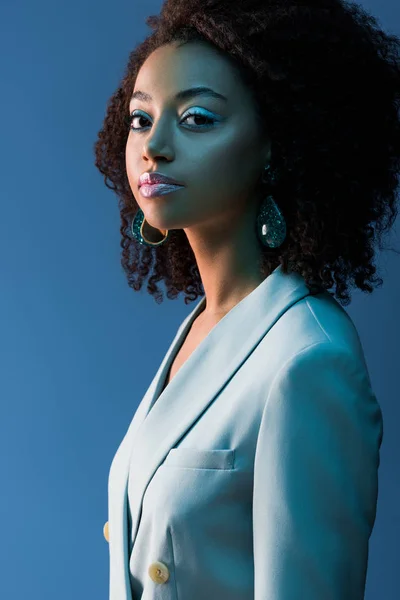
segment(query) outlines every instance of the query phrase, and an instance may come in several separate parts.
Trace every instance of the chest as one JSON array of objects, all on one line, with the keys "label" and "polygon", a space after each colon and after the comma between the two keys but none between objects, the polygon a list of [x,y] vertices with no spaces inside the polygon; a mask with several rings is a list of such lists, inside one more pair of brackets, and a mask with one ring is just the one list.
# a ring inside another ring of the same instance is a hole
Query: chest
[{"label": "chest", "polygon": [[214,327],[218,321],[214,321],[201,326],[198,326],[194,323],[188,333],[172,362],[168,371],[163,389],[164,390],[183,365],[194,351]]}]

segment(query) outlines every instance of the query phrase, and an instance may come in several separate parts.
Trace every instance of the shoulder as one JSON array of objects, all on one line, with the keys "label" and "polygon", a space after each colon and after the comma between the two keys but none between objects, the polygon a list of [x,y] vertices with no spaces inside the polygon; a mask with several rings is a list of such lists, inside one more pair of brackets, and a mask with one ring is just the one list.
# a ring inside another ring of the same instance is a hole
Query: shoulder
[{"label": "shoulder", "polygon": [[281,356],[281,362],[290,359],[303,363],[312,360],[318,360],[320,354],[327,359],[339,355],[360,364],[361,368],[367,368],[364,352],[359,334],[351,317],[329,292],[323,292],[316,295],[308,295],[290,307],[277,323],[277,335],[287,340],[286,349],[287,356]]}]

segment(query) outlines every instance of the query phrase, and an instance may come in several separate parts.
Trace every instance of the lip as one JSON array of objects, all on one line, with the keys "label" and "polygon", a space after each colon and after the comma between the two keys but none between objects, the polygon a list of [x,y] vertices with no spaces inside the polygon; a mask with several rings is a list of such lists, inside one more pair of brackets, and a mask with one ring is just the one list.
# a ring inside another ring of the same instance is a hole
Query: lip
[{"label": "lip", "polygon": [[138,187],[141,187],[143,185],[164,184],[177,185],[183,186],[184,184],[181,182],[156,171],[154,172],[146,172],[141,175],[138,182]]},{"label": "lip", "polygon": [[162,183],[164,184],[153,184],[151,185],[143,184],[139,189],[141,195],[147,198],[152,197],[157,197],[171,193],[180,190],[178,189],[183,189],[184,186],[172,184],[168,184]]}]

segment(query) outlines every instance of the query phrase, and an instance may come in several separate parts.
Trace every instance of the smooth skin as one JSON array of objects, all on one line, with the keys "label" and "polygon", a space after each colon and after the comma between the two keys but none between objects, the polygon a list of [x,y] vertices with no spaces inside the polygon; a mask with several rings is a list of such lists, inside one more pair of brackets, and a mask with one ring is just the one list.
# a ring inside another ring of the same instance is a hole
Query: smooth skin
[{"label": "smooth skin", "polygon": [[[270,162],[271,144],[262,129],[253,97],[226,56],[206,42],[192,41],[179,48],[177,42],[160,47],[149,56],[138,73],[133,92],[139,90],[150,95],[153,99],[148,102],[137,99],[130,100],[129,113],[136,112],[132,124],[138,131],[130,130],[126,146],[126,170],[131,190],[150,226],[160,229],[184,229],[195,256],[206,296],[205,310],[201,313],[201,322],[206,326],[218,321],[263,281],[258,264],[261,252],[255,225],[258,208],[263,196],[260,190],[260,181],[264,166]],[[142,172],[155,170],[182,182],[186,187],[164,196],[145,198],[139,193],[138,180]],[[175,96],[179,91],[196,86],[206,86],[226,97],[227,101],[209,96],[195,96],[185,100],[176,100]],[[187,116],[193,109],[202,112],[200,116]],[[217,120],[210,123],[202,115]]]}]

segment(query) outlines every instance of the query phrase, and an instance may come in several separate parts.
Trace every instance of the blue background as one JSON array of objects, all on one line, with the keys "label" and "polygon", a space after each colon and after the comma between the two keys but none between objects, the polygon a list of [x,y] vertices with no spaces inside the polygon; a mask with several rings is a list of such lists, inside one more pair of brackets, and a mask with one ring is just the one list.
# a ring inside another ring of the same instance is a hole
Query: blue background
[{"label": "blue background", "polygon": [[[147,15],[159,13],[161,1],[138,2],[93,0],[63,2],[2,0],[0,9],[1,127],[0,153],[2,177],[0,233],[1,293],[0,453],[2,481],[0,497],[1,532],[1,597],[8,600],[108,599],[109,555],[102,528],[108,517],[107,483],[110,464],[136,410],[182,320],[195,306],[184,304],[183,297],[157,305],[144,288],[138,294],[128,287],[120,262],[120,226],[117,199],[94,166],[93,146],[105,114],[107,100],[120,83],[130,51],[151,32],[144,23]],[[383,410],[384,424],[377,519],[371,538],[366,600],[394,600],[399,597],[400,478],[399,473],[399,356],[400,256],[386,251],[376,257],[385,284],[370,296],[354,291],[352,304],[346,308],[355,323],[361,337],[373,385]],[[384,29],[400,35],[400,6],[394,0],[361,2],[378,17]],[[400,248],[396,228],[385,244]]]}]

